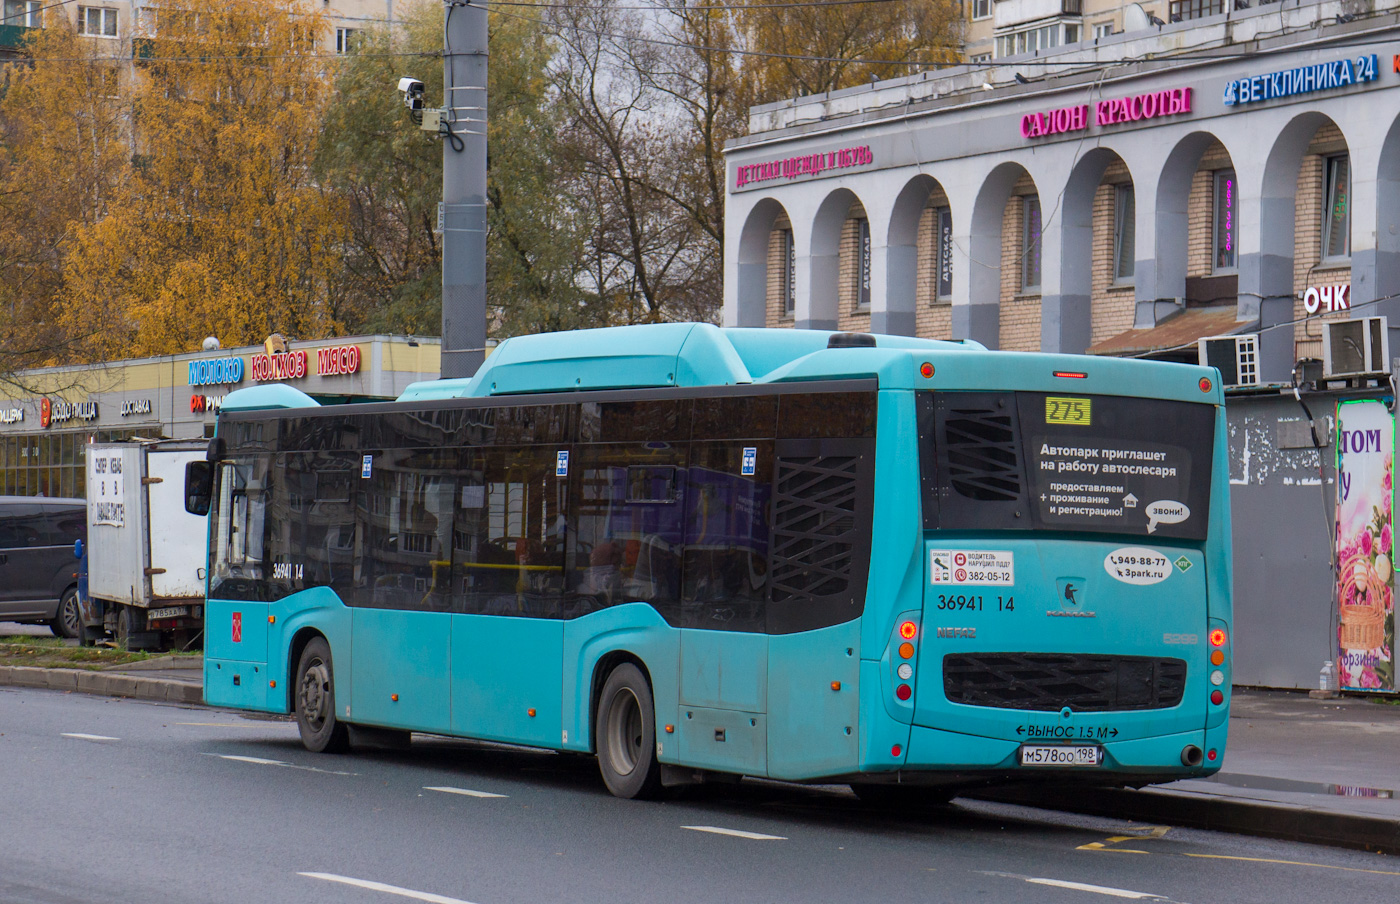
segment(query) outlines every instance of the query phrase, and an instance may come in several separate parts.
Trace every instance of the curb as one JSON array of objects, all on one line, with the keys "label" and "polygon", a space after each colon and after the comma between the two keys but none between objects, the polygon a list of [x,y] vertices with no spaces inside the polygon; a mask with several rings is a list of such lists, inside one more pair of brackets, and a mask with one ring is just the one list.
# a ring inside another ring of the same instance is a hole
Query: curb
[{"label": "curb", "polygon": [[1071,793],[1007,789],[1000,791],[981,791],[964,795],[977,799],[1099,816],[1167,823],[1188,827],[1382,853],[1400,852],[1400,821],[1366,815],[1342,813],[1281,803],[1268,804],[1164,790],[1081,789]]},{"label": "curb", "polygon": [[0,686],[41,688],[187,704],[203,704],[202,686],[188,683],[135,676],[105,674],[101,672],[69,669],[52,669],[18,666],[0,666]]}]

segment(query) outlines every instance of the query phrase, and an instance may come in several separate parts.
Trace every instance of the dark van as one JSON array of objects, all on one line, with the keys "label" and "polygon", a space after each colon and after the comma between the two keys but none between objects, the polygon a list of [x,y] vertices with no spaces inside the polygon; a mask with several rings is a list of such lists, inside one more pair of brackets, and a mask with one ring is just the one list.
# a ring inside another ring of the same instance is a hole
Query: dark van
[{"label": "dark van", "polygon": [[0,496],[0,622],[47,623],[55,634],[64,637],[77,637],[80,624],[77,584],[78,564],[74,557],[74,542],[81,539],[86,543],[86,503],[84,499]]}]

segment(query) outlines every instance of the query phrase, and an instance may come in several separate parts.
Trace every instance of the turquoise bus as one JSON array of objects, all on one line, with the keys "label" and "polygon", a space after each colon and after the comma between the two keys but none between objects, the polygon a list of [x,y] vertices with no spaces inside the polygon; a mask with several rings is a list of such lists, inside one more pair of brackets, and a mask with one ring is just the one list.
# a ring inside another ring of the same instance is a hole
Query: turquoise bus
[{"label": "turquoise bus", "polygon": [[323,406],[285,384],[245,388],[227,395],[207,458],[187,473],[187,507],[210,514],[204,689],[208,704],[294,715],[309,750],[344,751],[359,734],[405,740],[415,731],[596,755],[608,790],[622,797],[651,797],[670,785],[752,776],[800,782],[847,782],[864,798],[883,801],[943,799],[965,786],[1028,781],[1132,787],[1215,773],[1224,757],[1230,689],[1231,552],[1224,409],[1218,374],[1210,368],[1143,361],[989,351],[975,344],[864,334],[660,324],[513,338],[503,341],[473,378],[413,384],[396,402]]}]

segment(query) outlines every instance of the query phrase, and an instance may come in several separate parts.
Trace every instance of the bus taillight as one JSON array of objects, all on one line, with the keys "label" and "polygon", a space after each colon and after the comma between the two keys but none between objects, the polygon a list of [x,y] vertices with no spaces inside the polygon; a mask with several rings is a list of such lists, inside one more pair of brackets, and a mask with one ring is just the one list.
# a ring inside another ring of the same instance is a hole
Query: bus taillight
[{"label": "bus taillight", "polygon": [[917,632],[917,625],[911,621],[906,621],[900,625],[900,636],[906,640],[912,640],[915,636]]},{"label": "bus taillight", "polygon": [[1222,629],[1218,628],[1211,631],[1209,637],[1211,645],[1217,647],[1223,647],[1227,640],[1227,633]]}]

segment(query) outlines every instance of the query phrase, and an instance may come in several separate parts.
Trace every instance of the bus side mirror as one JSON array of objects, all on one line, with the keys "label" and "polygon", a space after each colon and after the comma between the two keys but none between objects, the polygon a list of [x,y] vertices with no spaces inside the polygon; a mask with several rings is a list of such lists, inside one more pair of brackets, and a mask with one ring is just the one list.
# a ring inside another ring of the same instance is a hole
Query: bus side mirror
[{"label": "bus side mirror", "polygon": [[212,489],[213,465],[207,461],[191,461],[186,464],[185,479],[185,508],[187,512],[201,516],[207,515],[210,508]]},{"label": "bus side mirror", "polygon": [[74,551],[75,558],[81,560],[84,553],[84,545],[83,540],[79,539],[74,542],[73,552]]}]

